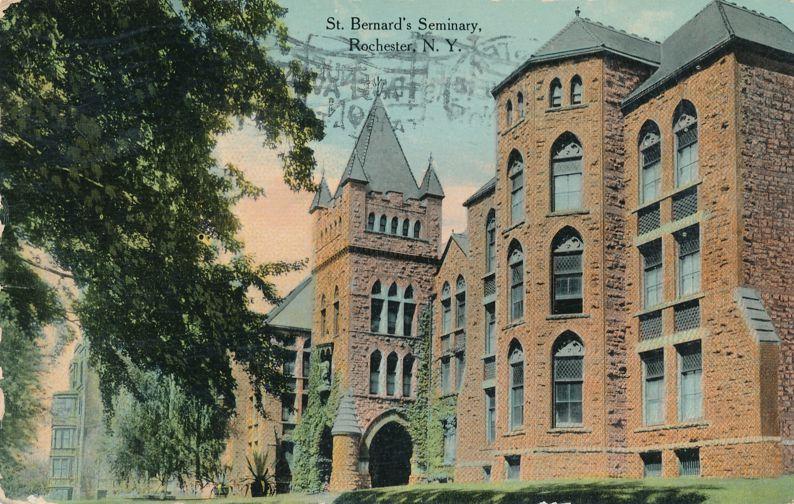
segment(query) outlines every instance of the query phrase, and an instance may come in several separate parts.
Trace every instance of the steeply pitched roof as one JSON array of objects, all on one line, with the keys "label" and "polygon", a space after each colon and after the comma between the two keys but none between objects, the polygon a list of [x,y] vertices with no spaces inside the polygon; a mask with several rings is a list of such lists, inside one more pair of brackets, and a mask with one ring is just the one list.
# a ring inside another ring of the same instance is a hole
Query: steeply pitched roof
[{"label": "steeply pitched roof", "polygon": [[319,208],[328,208],[333,198],[330,193],[328,186],[324,177],[323,177],[317,190],[312,201],[309,212],[310,213]]},{"label": "steeply pitched roof", "polygon": [[623,106],[630,105],[681,74],[704,59],[716,53],[731,43],[738,40],[761,45],[785,53],[794,54],[794,33],[787,27],[776,19],[721,0],[714,0],[667,38],[661,45],[661,66],[623,101]]},{"label": "steeply pitched roof", "polygon": [[355,407],[355,402],[350,394],[347,393],[341,398],[337,412],[331,431],[332,435],[360,435],[362,432],[358,424],[358,420]]},{"label": "steeply pitched roof", "polygon": [[419,198],[419,189],[381,99],[377,96],[372,106],[361,130],[336,192],[336,196],[340,196],[342,187],[350,181],[366,182],[370,191],[383,192],[400,192],[407,198]]},{"label": "steeply pitched roof", "polygon": [[467,207],[485,197],[493,193],[496,185],[496,176],[494,176],[474,193],[466,200],[464,201],[463,206]]},{"label": "steeply pitched roof", "polygon": [[443,189],[434,168],[433,164],[432,155],[420,186],[420,194],[422,197],[431,196],[442,198],[445,196]]},{"label": "steeply pitched roof", "polygon": [[753,336],[760,342],[780,342],[780,339],[776,332],[770,316],[764,307],[760,294],[754,289],[743,287],[738,287],[734,293],[735,299],[740,308],[748,328]]},{"label": "steeply pitched roof", "polygon": [[577,16],[541,47],[525,62],[492,90],[493,95],[498,94],[503,88],[511,83],[528,68],[532,65],[553,60],[594,53],[607,52],[642,62],[656,67],[660,60],[659,43],[612,27]]},{"label": "steeply pitched roof", "polygon": [[314,302],[314,276],[309,276],[298,284],[282,301],[279,305],[274,308],[267,314],[268,320],[268,324],[275,327],[311,331],[312,327],[312,322]]},{"label": "steeply pitched roof", "polygon": [[446,244],[443,252],[440,259],[439,264],[443,265],[446,257],[451,247],[452,243],[456,244],[467,257],[469,255],[470,247],[468,234],[464,233],[452,233]]}]

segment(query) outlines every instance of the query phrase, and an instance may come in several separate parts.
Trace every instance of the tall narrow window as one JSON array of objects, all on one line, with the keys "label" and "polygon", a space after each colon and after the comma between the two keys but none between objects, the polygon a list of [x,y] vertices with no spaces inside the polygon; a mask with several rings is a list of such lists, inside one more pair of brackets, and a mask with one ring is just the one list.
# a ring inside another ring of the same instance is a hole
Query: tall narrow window
[{"label": "tall narrow window", "polygon": [[486,224],[486,273],[490,273],[495,270],[496,262],[495,263],[496,255],[496,219],[495,212],[493,209],[489,211]]},{"label": "tall narrow window", "polygon": [[412,385],[413,373],[414,359],[412,355],[408,354],[403,359],[402,387],[402,393],[403,397],[408,397],[412,396]]},{"label": "tall narrow window", "polygon": [[321,298],[321,302],[320,319],[321,317],[320,326],[320,335],[325,337],[326,333],[326,318],[327,314],[326,309],[326,299],[324,294]]},{"label": "tall narrow window", "polygon": [[524,162],[521,154],[517,151],[513,149],[508,160],[508,173],[511,189],[511,224],[514,225],[524,221]]},{"label": "tall narrow window", "polygon": [[571,104],[574,105],[581,104],[583,100],[583,88],[582,79],[577,75],[572,78],[571,83]]},{"label": "tall narrow window", "polygon": [[583,151],[579,141],[573,134],[565,133],[556,140],[552,147],[552,212],[561,212],[582,209],[582,180],[583,174],[582,163]]},{"label": "tall narrow window", "polygon": [[463,277],[459,276],[456,283],[456,328],[459,329],[465,328],[466,322],[466,284]]},{"label": "tall narrow window", "polygon": [[387,334],[396,334],[397,324],[400,306],[399,291],[396,283],[392,283],[389,289],[388,294],[387,323]]},{"label": "tall narrow window", "polygon": [[396,353],[392,352],[387,356],[386,369],[386,394],[389,396],[394,396],[396,393],[396,377],[397,373],[398,357]]},{"label": "tall narrow window", "polygon": [[519,243],[514,241],[511,245],[509,259],[508,258],[509,268],[510,300],[510,321],[517,321],[523,319],[524,303],[524,285],[523,252]]},{"label": "tall narrow window", "polygon": [[662,247],[661,238],[641,247],[640,251],[643,259],[643,281],[644,307],[647,308],[660,304],[663,300],[663,280],[662,257]]},{"label": "tall narrow window", "polygon": [[652,425],[664,423],[664,365],[663,350],[657,350],[643,355],[644,388],[643,392],[644,412],[645,425]]},{"label": "tall narrow window", "polygon": [[661,139],[658,127],[653,121],[647,121],[643,126],[640,133],[639,152],[640,150],[640,193],[641,203],[647,203],[659,197],[661,192]]},{"label": "tall narrow window", "polygon": [[417,220],[414,224],[413,233],[413,237],[418,239],[419,237],[420,239],[421,226],[421,222]]},{"label": "tall narrow window", "polygon": [[582,268],[584,246],[580,235],[573,228],[565,227],[555,237],[552,243],[553,271],[553,280],[552,287],[553,291],[552,310],[554,314],[560,314],[581,313],[583,309]]},{"label": "tall narrow window", "polygon": [[523,118],[525,115],[524,98],[522,92],[518,92],[517,95],[517,99],[518,113],[519,119]]},{"label": "tall narrow window", "polygon": [[550,85],[550,94],[549,92],[550,100],[550,107],[555,108],[562,106],[562,86],[559,79],[554,78]]},{"label": "tall narrow window", "polygon": [[413,296],[413,289],[410,285],[405,289],[403,305],[403,335],[408,336],[412,335],[413,320],[416,306]]},{"label": "tall narrow window", "polygon": [[381,326],[384,303],[382,288],[380,281],[376,281],[371,290],[371,308],[370,315],[371,319],[370,330],[372,332],[382,332]]},{"label": "tall narrow window", "polygon": [[495,340],[496,326],[495,307],[495,303],[490,303],[485,306],[485,356],[493,355],[495,351]]},{"label": "tall narrow window", "polygon": [[510,416],[510,429],[515,430],[523,425],[524,401],[524,357],[522,347],[518,342],[515,341],[511,344],[509,356],[509,368],[510,374],[509,378],[510,390],[510,402],[509,406]]},{"label": "tall narrow window", "polygon": [[375,214],[373,213],[369,213],[368,217],[367,226],[367,230],[372,231],[374,231],[375,223]]},{"label": "tall narrow window", "polygon": [[462,385],[465,374],[465,351],[459,351],[456,355],[456,390],[460,390]]},{"label": "tall narrow window", "polygon": [[391,226],[390,233],[394,235],[398,235],[399,220],[397,217],[393,217],[391,221]]},{"label": "tall narrow window", "polygon": [[387,222],[387,218],[384,214],[380,217],[379,226],[379,232],[384,233],[386,232]]},{"label": "tall narrow window", "polygon": [[442,309],[442,318],[441,329],[442,335],[447,334],[451,332],[451,289],[448,283],[445,283],[442,289],[441,301]]},{"label": "tall narrow window", "polygon": [[507,127],[511,126],[513,121],[513,106],[511,100],[507,100],[505,107],[505,113],[506,123]]},{"label": "tall narrow window", "polygon": [[496,395],[495,388],[490,388],[485,390],[486,418],[486,442],[491,443],[496,439]]},{"label": "tall narrow window", "polygon": [[701,275],[700,266],[700,249],[699,230],[698,225],[685,229],[675,234],[678,247],[678,293],[679,297],[685,296],[696,293],[700,291],[700,279]]},{"label": "tall narrow window", "polygon": [[450,359],[448,356],[442,358],[440,367],[441,381],[442,394],[447,394],[451,393],[450,370]]},{"label": "tall narrow window", "polygon": [[409,234],[410,220],[406,218],[403,222],[402,227],[402,236],[407,237],[409,236]]},{"label": "tall narrow window", "polygon": [[572,333],[568,332],[562,335],[555,344],[553,369],[554,381],[554,397],[555,427],[575,426],[582,425],[584,360],[584,347],[580,339]]},{"label": "tall narrow window", "polygon": [[338,287],[335,287],[334,293],[333,312],[333,333],[334,337],[338,336],[339,332],[339,310],[340,312],[339,292]]},{"label": "tall narrow window", "polygon": [[370,356],[369,390],[370,394],[376,395],[380,394],[380,377],[381,355],[380,351],[376,350]]},{"label": "tall narrow window", "polygon": [[676,148],[676,186],[682,186],[697,179],[699,163],[698,156],[698,140],[697,113],[693,104],[684,99],[675,109],[673,123],[673,130],[675,134]]},{"label": "tall narrow window", "polygon": [[690,421],[702,418],[702,354],[700,341],[682,345],[678,348],[679,358],[679,398],[680,402],[679,411],[679,421]]},{"label": "tall narrow window", "polygon": [[443,423],[444,434],[443,443],[443,461],[445,465],[450,465],[454,464],[456,456],[456,423],[454,418],[448,418]]}]

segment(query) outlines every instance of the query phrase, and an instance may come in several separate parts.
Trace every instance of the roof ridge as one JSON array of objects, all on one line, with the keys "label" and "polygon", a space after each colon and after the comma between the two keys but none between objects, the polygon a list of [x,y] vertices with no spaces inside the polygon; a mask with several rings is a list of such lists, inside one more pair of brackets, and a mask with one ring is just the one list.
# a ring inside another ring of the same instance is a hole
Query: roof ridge
[{"label": "roof ridge", "polygon": [[735,32],[724,10],[725,4],[719,0],[715,0],[714,4],[715,3],[725,26],[728,31],[730,39],[735,36]]},{"label": "roof ridge", "polygon": [[720,4],[725,5],[736,8],[757,16],[760,17],[777,22],[784,25],[780,20],[774,17],[739,4],[735,2],[733,2],[726,0],[714,0],[714,2]]},{"label": "roof ridge", "polygon": [[654,44],[659,44],[662,42],[653,40],[648,37],[640,35],[635,33],[629,32],[619,28],[614,27],[610,25],[604,25],[604,24],[586,17],[580,18],[587,22],[588,24],[595,25],[621,35],[624,35],[636,39],[640,41],[647,42]]}]

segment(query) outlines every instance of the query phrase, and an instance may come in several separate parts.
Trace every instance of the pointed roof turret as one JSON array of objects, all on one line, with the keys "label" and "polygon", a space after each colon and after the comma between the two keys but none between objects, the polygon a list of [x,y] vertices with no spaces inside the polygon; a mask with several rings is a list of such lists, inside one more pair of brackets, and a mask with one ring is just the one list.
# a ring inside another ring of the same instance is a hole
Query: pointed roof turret
[{"label": "pointed roof turret", "polygon": [[324,175],[323,176],[312,201],[309,212],[310,214],[314,211],[319,208],[328,208],[333,198],[332,197]]},{"label": "pointed roof turret", "polygon": [[354,401],[349,392],[341,398],[337,412],[336,417],[332,426],[331,435],[361,435],[362,432],[359,426]]},{"label": "pointed roof turret", "polygon": [[428,163],[428,166],[424,175],[420,188],[420,197],[434,197],[443,198],[445,195],[442,187],[434,168],[433,158],[431,153]]},{"label": "pointed roof turret", "polygon": [[370,191],[383,192],[400,192],[407,198],[419,198],[419,189],[379,94],[375,99],[361,130],[336,192],[336,196],[340,195],[342,187],[350,181],[367,183]]}]

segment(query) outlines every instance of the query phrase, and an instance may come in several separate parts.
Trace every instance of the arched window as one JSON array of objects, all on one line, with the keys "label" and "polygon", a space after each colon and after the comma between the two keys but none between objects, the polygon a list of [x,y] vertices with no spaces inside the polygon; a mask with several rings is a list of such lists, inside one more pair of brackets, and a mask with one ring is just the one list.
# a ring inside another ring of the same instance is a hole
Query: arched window
[{"label": "arched window", "polygon": [[517,241],[513,241],[510,247],[508,259],[509,269],[509,276],[508,280],[510,287],[510,320],[514,321],[523,319],[524,303],[524,281],[523,258],[523,252],[521,246]]},{"label": "arched window", "polygon": [[517,99],[518,111],[519,119],[524,118],[525,114],[524,99],[522,92],[518,92],[517,95]]},{"label": "arched window", "polygon": [[381,328],[383,317],[384,299],[382,291],[382,287],[380,281],[376,281],[371,290],[371,314],[370,312],[371,320],[370,331],[375,333],[379,332],[383,332]]},{"label": "arched window", "polygon": [[387,218],[384,214],[380,217],[379,226],[379,232],[384,233],[386,232],[387,224]]},{"label": "arched window", "polygon": [[402,227],[402,235],[405,237],[409,236],[409,232],[410,220],[406,218],[403,222]]},{"label": "arched window", "polygon": [[402,384],[402,397],[410,397],[412,394],[412,385],[413,371],[414,359],[411,354],[407,354],[403,359],[403,363]]},{"label": "arched window", "polygon": [[552,212],[558,212],[572,210],[582,209],[582,178],[583,174],[582,165],[583,150],[578,139],[572,133],[564,133],[555,142],[552,147]]},{"label": "arched window", "polygon": [[496,221],[495,212],[492,208],[488,214],[486,224],[486,273],[490,273],[495,270],[496,238]]},{"label": "arched window", "polygon": [[396,235],[398,234],[399,220],[397,217],[393,217],[391,221],[391,228],[390,230],[391,234]]},{"label": "arched window", "polygon": [[583,382],[583,369],[584,347],[582,342],[574,333],[566,332],[558,338],[553,348],[553,379],[554,409],[554,427],[576,426],[582,424]]},{"label": "arched window", "polygon": [[339,290],[336,286],[334,290],[333,313],[333,335],[334,337],[338,336],[339,332],[339,309],[340,305],[339,302]]},{"label": "arched window", "polygon": [[652,121],[646,121],[640,131],[639,144],[640,174],[640,200],[642,204],[656,199],[660,195],[661,189],[661,138],[658,126]]},{"label": "arched window", "polygon": [[405,290],[403,298],[403,335],[408,336],[412,336],[412,327],[416,304],[413,297],[413,288],[409,285]]},{"label": "arched window", "polygon": [[577,75],[572,78],[571,83],[571,98],[570,100],[572,105],[581,104],[583,100],[583,86],[581,77]]},{"label": "arched window", "polygon": [[550,86],[550,90],[549,94],[550,98],[550,107],[555,108],[562,106],[562,86],[559,79],[556,78],[552,80]]},{"label": "arched window", "polygon": [[513,119],[513,106],[511,100],[508,100],[505,106],[506,116],[506,124],[508,127],[512,125]]},{"label": "arched window", "polygon": [[442,289],[441,301],[442,307],[442,324],[441,322],[442,335],[447,334],[451,332],[451,289],[449,283],[445,282]]},{"label": "arched window", "polygon": [[510,154],[508,161],[508,176],[510,181],[511,191],[511,224],[516,225],[524,220],[524,162],[520,153],[514,149]]},{"label": "arched window", "polygon": [[326,318],[327,314],[326,309],[326,299],[324,293],[321,298],[321,302],[320,319],[321,317],[320,326],[320,333],[321,337],[326,335]]},{"label": "arched window", "polygon": [[458,276],[456,283],[456,328],[458,329],[465,328],[466,322],[466,284],[463,276]]},{"label": "arched window", "polygon": [[371,212],[368,216],[367,226],[367,230],[372,231],[374,231],[375,223],[375,214]]},{"label": "arched window", "polygon": [[369,390],[370,394],[376,395],[380,394],[380,376],[381,372],[380,368],[381,364],[381,355],[380,351],[376,350],[370,355],[370,373]]},{"label": "arched window", "polygon": [[396,334],[397,324],[400,305],[399,290],[396,283],[392,283],[389,289],[388,294],[387,324],[387,334]]},{"label": "arched window", "polygon": [[567,227],[557,233],[552,243],[553,282],[552,310],[554,314],[581,313],[583,308],[582,279],[583,242],[580,235],[573,228]]},{"label": "arched window", "polygon": [[421,223],[417,220],[414,224],[413,233],[413,237],[416,238],[420,238],[421,227]]},{"label": "arched window", "polygon": [[698,179],[698,140],[697,113],[693,103],[683,99],[675,109],[673,120],[673,130],[675,134],[676,148],[676,187],[681,186]]},{"label": "arched window", "polygon": [[524,357],[523,350],[520,344],[514,340],[510,345],[508,357],[509,365],[509,381],[510,389],[509,406],[510,430],[515,430],[523,425],[524,401]]},{"label": "arched window", "polygon": [[393,397],[396,393],[396,378],[398,359],[396,352],[392,352],[387,356],[386,369],[386,376],[387,380],[386,387],[386,394]]}]

